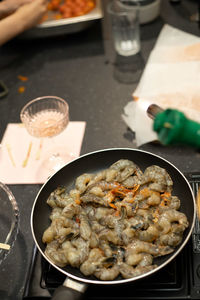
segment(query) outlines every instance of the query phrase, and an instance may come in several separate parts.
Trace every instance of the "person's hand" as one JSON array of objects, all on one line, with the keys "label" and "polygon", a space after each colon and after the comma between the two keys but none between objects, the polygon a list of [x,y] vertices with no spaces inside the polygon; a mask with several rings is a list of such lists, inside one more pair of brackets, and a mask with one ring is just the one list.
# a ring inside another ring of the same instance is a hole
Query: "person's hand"
[{"label": "person's hand", "polygon": [[[23,30],[25,30],[29,29],[34,26],[38,24],[42,17],[47,11],[47,6],[48,0],[31,0],[31,2],[23,5],[18,8],[15,13],[14,13],[24,27]],[[20,0],[23,1],[25,0]]]},{"label": "person's hand", "polygon": [[[48,0],[16,0],[21,3],[19,7],[12,13],[5,17],[0,20],[0,46],[12,39],[14,37],[20,34],[26,30],[31,28],[38,24],[42,19],[43,15],[47,12],[47,8]],[[4,0],[2,3],[5,1],[16,1],[14,0]],[[22,4],[23,1],[27,2],[26,3]]]},{"label": "person's hand", "polygon": [[4,1],[0,2],[0,18],[3,18],[15,12],[20,6],[31,2],[33,0],[2,0]]}]

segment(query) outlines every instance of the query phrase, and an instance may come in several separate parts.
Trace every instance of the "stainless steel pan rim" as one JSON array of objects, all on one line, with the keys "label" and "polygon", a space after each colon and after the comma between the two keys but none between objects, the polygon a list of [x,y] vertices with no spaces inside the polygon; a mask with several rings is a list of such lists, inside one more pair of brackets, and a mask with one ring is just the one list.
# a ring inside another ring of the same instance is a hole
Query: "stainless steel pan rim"
[{"label": "stainless steel pan rim", "polygon": [[[75,280],[81,282],[88,284],[102,284],[100,285],[108,284],[110,285],[127,283],[141,279],[150,275],[156,272],[165,266],[175,258],[179,254],[186,244],[191,236],[195,221],[196,213],[196,204],[194,195],[190,185],[186,178],[179,169],[178,169],[171,163],[167,160],[157,155],[144,150],[128,148],[107,148],[87,153],[72,161],[68,163],[61,169],[51,176],[43,185],[39,191],[36,197],[32,207],[31,216],[31,229],[33,238],[36,245],[38,249],[44,258],[59,271],[61,272],[70,278]],[[174,253],[170,254],[170,257],[163,263],[154,269],[144,274],[131,278],[127,279],[107,281],[93,280],[85,278],[81,278],[70,273],[57,266],[48,259],[42,250],[37,240],[34,232],[33,223],[33,219],[35,207],[39,196],[45,185],[47,185],[50,180],[59,172],[67,166],[74,163],[75,161],[79,161],[85,157],[94,155],[97,153],[104,153],[110,151],[131,151],[139,153],[142,153],[156,157],[161,160],[165,162],[173,168],[182,176],[190,191],[193,200],[194,212],[192,218],[192,224],[190,224],[190,229],[185,239],[180,246]]]}]

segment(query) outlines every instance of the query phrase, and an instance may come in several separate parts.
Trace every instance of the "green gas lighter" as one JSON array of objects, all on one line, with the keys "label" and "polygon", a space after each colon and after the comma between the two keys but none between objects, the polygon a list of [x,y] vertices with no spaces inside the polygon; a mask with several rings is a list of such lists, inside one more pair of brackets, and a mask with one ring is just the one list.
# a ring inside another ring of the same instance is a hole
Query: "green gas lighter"
[{"label": "green gas lighter", "polygon": [[147,115],[153,119],[153,131],[157,132],[158,138],[161,143],[165,145],[171,145],[176,144],[189,145],[196,148],[200,148],[200,123],[194,121],[186,117],[184,113],[175,109],[169,109],[163,110],[158,106],[154,104],[148,106]]}]

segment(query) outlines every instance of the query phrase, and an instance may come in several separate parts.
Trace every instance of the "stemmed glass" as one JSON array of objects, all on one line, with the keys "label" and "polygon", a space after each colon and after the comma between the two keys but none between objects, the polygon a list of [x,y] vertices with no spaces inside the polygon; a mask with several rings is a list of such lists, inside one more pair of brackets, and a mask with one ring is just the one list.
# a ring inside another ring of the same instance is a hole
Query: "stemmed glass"
[{"label": "stemmed glass", "polygon": [[[20,115],[21,120],[30,135],[40,138],[51,138],[61,133],[67,126],[69,122],[69,108],[67,102],[63,99],[59,97],[55,96],[44,96],[35,99],[27,103],[22,109]],[[67,162],[74,158],[73,154],[67,153],[67,149],[60,149],[60,145],[56,145],[54,152],[48,151],[48,155],[44,162],[43,167],[51,173],[53,173],[59,169]]]}]

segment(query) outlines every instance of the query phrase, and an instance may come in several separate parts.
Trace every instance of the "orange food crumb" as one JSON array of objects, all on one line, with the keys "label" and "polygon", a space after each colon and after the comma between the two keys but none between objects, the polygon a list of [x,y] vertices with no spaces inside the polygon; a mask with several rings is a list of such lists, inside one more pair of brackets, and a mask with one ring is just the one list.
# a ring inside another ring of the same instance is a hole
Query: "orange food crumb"
[{"label": "orange food crumb", "polygon": [[18,92],[20,93],[24,93],[25,89],[24,85],[23,87],[22,85],[20,88],[19,86]]},{"label": "orange food crumb", "polygon": [[140,100],[139,99],[139,97],[135,96],[133,96],[133,100],[136,101]]},{"label": "orange food crumb", "polygon": [[28,79],[28,77],[20,75],[18,75],[18,79],[22,81],[27,81]]}]

